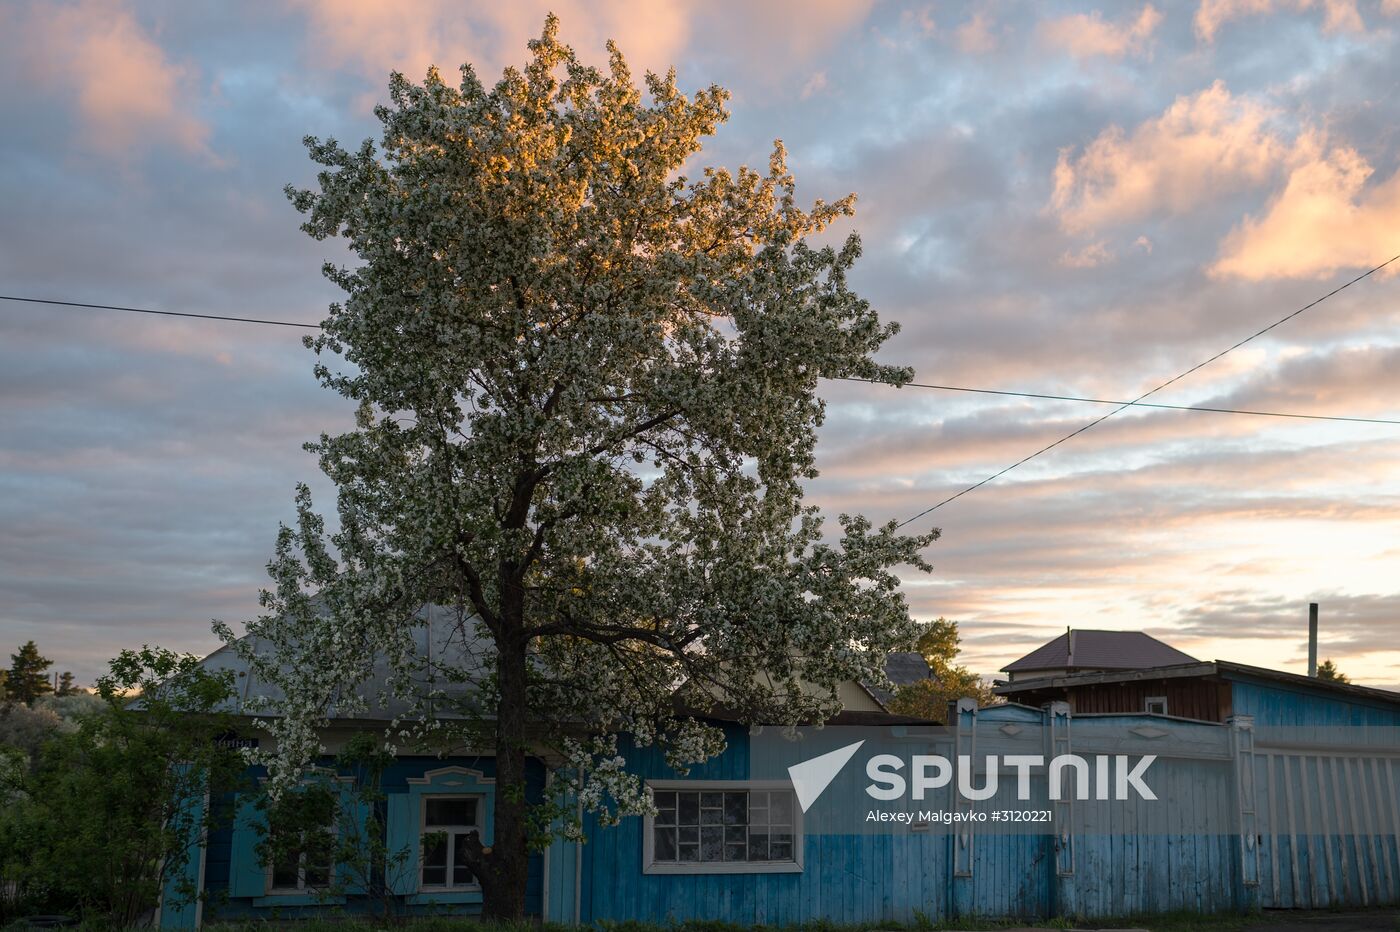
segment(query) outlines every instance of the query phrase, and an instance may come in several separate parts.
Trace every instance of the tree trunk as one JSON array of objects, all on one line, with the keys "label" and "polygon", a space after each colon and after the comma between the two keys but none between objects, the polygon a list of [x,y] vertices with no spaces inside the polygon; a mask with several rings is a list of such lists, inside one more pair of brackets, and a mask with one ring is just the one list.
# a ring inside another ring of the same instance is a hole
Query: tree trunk
[{"label": "tree trunk", "polygon": [[488,860],[490,876],[483,881],[483,914],[487,919],[513,921],[523,919],[528,875],[528,838],[526,789],[527,653],[525,639],[507,636],[498,641],[498,680],[500,695],[496,731],[496,790],[494,802],[494,836]]}]

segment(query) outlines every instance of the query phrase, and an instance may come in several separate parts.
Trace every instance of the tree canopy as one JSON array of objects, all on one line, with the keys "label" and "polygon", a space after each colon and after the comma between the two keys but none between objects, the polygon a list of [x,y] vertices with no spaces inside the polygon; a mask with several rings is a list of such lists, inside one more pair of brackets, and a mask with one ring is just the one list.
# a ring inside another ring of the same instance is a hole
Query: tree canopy
[{"label": "tree canopy", "polygon": [[10,700],[28,704],[32,703],[38,698],[54,690],[46,672],[53,662],[40,654],[35,642],[31,640],[20,647],[17,653],[11,655],[11,666],[6,679],[6,691]]},{"label": "tree canopy", "polygon": [[[311,756],[331,698],[347,711],[378,660],[392,663],[395,687],[420,703],[392,739],[404,743],[452,733],[495,748],[497,772],[494,845],[469,852],[491,916],[515,917],[523,910],[526,850],[553,809],[523,797],[525,754],[543,754],[559,766],[557,783],[609,818],[649,807],[639,782],[622,771],[615,738],[663,746],[678,769],[719,752],[723,734],[704,718],[714,712],[781,725],[820,720],[838,711],[837,685],[848,678],[881,683],[886,654],[916,637],[894,567],[929,568],[919,554],[938,534],[908,535],[844,514],[834,535],[803,496],[824,411],[818,380],[849,375],[901,385],[910,371],[876,363],[874,354],[895,331],[847,283],[861,243],[814,238],[853,210],[853,196],[800,206],[781,142],[762,171],[695,166],[692,159],[727,116],[722,88],[682,95],[672,73],[636,84],[615,46],[606,72],[586,65],[559,39],[551,16],[524,70],[511,69],[490,89],[466,65],[453,85],[432,69],[421,86],[393,74],[380,147],[306,139],[320,172],[314,190],[288,190],[313,238],[345,238],[357,264],[324,270],[345,293],[312,339],[318,379],[357,405],[357,428],[310,444],[338,491],[336,528],[329,531],[305,487],[297,494],[297,523],[280,531],[263,616],[248,626],[271,651],[248,659],[285,693],[275,724],[282,774]],[[413,614],[428,603],[458,608],[463,626],[490,646],[487,676],[435,669],[475,690],[447,719],[441,698],[414,693]]]},{"label": "tree canopy", "polygon": [[1333,681],[1343,683],[1350,683],[1350,678],[1341,672],[1332,659],[1328,658],[1321,664],[1317,668],[1316,675],[1318,679]]},{"label": "tree canopy", "polygon": [[1001,701],[979,675],[953,661],[960,652],[960,637],[957,622],[940,617],[927,625],[919,636],[916,648],[929,665],[931,674],[929,678],[902,685],[896,692],[889,709],[899,714],[916,716],[939,722],[946,721],[949,703],[963,697],[977,698],[981,706]]}]

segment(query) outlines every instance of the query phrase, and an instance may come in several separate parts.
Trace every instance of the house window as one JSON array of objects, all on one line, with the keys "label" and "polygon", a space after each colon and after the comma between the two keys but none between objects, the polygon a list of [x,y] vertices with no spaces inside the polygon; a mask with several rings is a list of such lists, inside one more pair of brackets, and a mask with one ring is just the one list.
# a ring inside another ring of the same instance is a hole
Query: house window
[{"label": "house window", "polygon": [[300,830],[290,833],[272,828],[273,854],[267,869],[267,889],[272,894],[314,892],[330,886],[336,836],[336,827],[333,821],[325,827]]},{"label": "house window", "polygon": [[645,832],[644,870],[657,873],[736,873],[801,870],[801,814],[790,786],[771,787],[752,784],[722,782],[679,782],[651,785],[657,813],[646,821]]},{"label": "house window", "polygon": [[1151,696],[1146,698],[1145,703],[1145,713],[1152,714],[1164,715],[1168,714],[1168,709],[1167,698],[1164,696]]},{"label": "house window", "polygon": [[433,795],[424,797],[421,835],[422,851],[420,889],[433,891],[475,889],[479,886],[468,866],[466,855],[468,836],[481,833],[479,816],[482,797],[475,795]]}]

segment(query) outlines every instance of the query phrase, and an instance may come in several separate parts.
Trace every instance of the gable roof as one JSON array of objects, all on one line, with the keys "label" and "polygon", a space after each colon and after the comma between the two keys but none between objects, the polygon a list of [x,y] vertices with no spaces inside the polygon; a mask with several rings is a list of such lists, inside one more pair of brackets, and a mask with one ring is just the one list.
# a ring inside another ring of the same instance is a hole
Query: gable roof
[{"label": "gable roof", "polygon": [[1071,629],[1001,669],[1005,672],[1014,673],[1043,670],[1104,669],[1136,669],[1199,662],[1194,658],[1143,632],[1088,629]]},{"label": "gable roof", "polygon": [[[922,655],[915,651],[890,652],[886,659],[885,672],[888,679],[897,687],[932,677],[932,671]],[[894,692],[876,687],[870,684],[862,683],[863,687],[874,696],[881,706],[887,708],[894,697]]]},{"label": "gable roof", "polygon": [[[452,607],[428,604],[413,615],[418,623],[408,628],[417,670],[410,684],[415,692],[443,697],[438,714],[445,718],[465,718],[483,679],[490,675],[495,655],[494,643],[477,635],[477,616]],[[211,672],[230,671],[234,676],[234,695],[222,710],[233,714],[277,717],[273,713],[257,708],[260,701],[282,699],[282,689],[260,677],[245,658],[227,644],[205,657],[200,664]],[[378,658],[370,676],[353,691],[365,700],[366,710],[352,713],[333,700],[326,712],[331,721],[385,722],[403,718],[414,712],[414,702],[390,689],[391,671],[387,658]],[[843,698],[847,707],[832,721],[844,724],[862,716],[897,718],[884,710],[890,695],[853,680],[845,683],[857,693]],[[892,654],[893,669],[887,661],[887,674],[898,685],[930,675],[927,665],[918,653]],[[237,641],[260,657],[269,655],[272,647],[249,633]],[[478,711],[478,716],[490,719],[489,712]]]},{"label": "gable roof", "polygon": [[[419,623],[407,628],[419,671],[413,678],[413,685],[425,695],[431,691],[443,696],[447,704],[472,698],[475,688],[489,672],[494,648],[475,634],[476,617],[450,607],[428,605],[414,614]],[[258,701],[282,699],[282,689],[260,677],[244,657],[227,644],[205,657],[200,664],[210,671],[232,671],[235,694],[225,710],[234,714],[276,717],[257,708]],[[368,679],[354,689],[367,702],[365,712],[349,713],[333,701],[327,712],[331,720],[391,721],[410,712],[414,703],[398,696],[389,688],[392,672],[387,658],[378,658]],[[238,639],[238,644],[249,646],[258,657],[268,656],[273,648],[250,633]],[[440,675],[442,670],[460,671],[460,675]],[[443,717],[463,717],[444,712]]]},{"label": "gable roof", "polygon": [[1224,660],[1194,661],[1157,667],[1077,672],[1019,680],[999,685],[992,690],[999,695],[1014,695],[1048,689],[1182,678],[1219,677],[1228,680],[1249,678],[1269,680],[1292,688],[1378,702],[1393,706],[1400,706],[1400,692],[1330,680]]}]

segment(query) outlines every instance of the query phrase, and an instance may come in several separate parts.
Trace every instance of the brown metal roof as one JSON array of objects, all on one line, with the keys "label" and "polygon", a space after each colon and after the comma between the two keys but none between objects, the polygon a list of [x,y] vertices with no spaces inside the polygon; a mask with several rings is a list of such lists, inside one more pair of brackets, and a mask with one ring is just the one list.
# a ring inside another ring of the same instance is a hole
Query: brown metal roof
[{"label": "brown metal roof", "polygon": [[1143,632],[1084,629],[1072,629],[1003,668],[1003,672],[1024,672],[1042,670],[1072,670],[1135,669],[1198,662],[1194,658]]},{"label": "brown metal roof", "polygon": [[1024,679],[998,685],[993,691],[999,695],[1013,695],[1036,692],[1041,690],[1139,681],[1194,677],[1222,677],[1229,679],[1252,677],[1271,680],[1296,688],[1333,693],[1395,705],[1400,703],[1400,692],[1323,679],[1235,662],[1218,660],[1214,661],[1199,661],[1156,667],[1083,672]]}]

